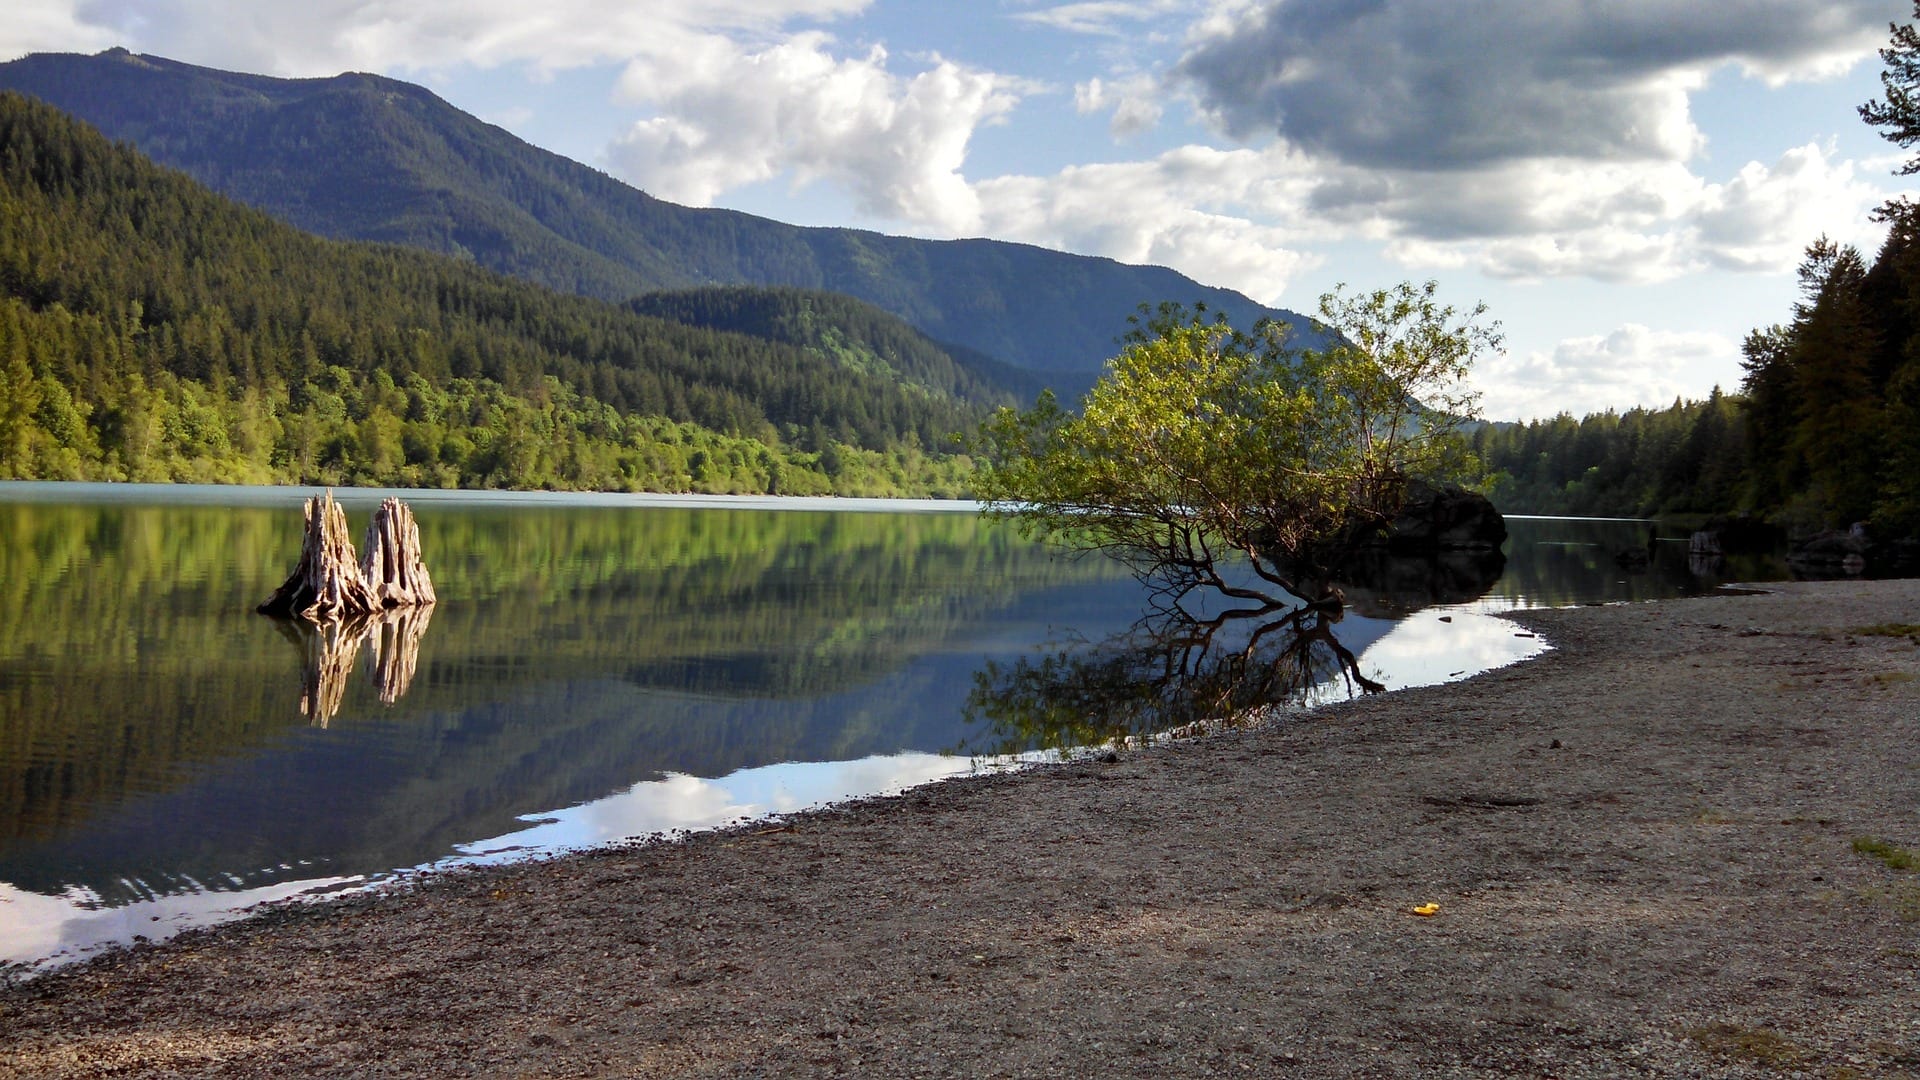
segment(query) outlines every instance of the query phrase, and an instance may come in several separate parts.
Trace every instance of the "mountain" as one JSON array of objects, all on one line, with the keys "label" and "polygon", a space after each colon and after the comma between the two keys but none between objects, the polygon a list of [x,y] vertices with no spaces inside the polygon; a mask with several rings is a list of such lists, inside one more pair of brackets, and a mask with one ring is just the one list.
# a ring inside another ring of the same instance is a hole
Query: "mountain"
[{"label": "mountain", "polygon": [[835,349],[677,322],[500,275],[461,260],[398,246],[325,240],[223,197],[42,102],[0,90],[0,478],[169,480],[865,494],[960,494],[968,464],[940,448],[1008,396],[925,341],[911,363],[889,343],[921,338],[889,316],[846,303],[819,309],[811,333]]},{"label": "mountain", "polygon": [[960,345],[1033,372],[1098,372],[1138,304],[1199,301],[1244,325],[1269,314],[1306,328],[1308,320],[1170,271],[986,239],[928,241],[847,229],[797,227],[727,210],[687,208],[656,199],[595,170],[533,146],[452,106],[420,86],[366,74],[295,80],[223,72],[116,49],[92,56],[41,53],[0,65],[0,86],[43,99],[219,191],[319,235],[405,244],[449,254],[562,291],[621,301],[651,291],[729,284],[775,285],[844,293],[900,316],[937,341]]},{"label": "mountain", "polygon": [[[625,305],[635,312],[693,326],[733,332],[792,345],[831,358],[851,369],[888,375],[903,383],[958,400],[994,405],[1030,401],[1046,386],[1046,379],[967,348],[938,343],[902,320],[870,304],[842,294],[777,286],[713,286],[704,288],[644,294]],[[1087,385],[1068,385],[1077,396]]]}]

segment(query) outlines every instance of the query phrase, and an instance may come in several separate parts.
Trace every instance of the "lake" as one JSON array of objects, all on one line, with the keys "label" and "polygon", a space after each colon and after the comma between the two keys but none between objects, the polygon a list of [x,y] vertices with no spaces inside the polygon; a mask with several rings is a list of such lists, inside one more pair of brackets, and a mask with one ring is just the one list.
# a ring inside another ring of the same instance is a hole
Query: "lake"
[{"label": "lake", "polygon": [[[1079,721],[1046,727],[1064,709],[1059,675],[1124,636],[1133,649],[1145,599],[1139,584],[1105,560],[1060,557],[956,504],[486,493],[337,491],[357,534],[381,496],[398,493],[414,507],[440,603],[424,612],[322,631],[252,613],[296,561],[306,489],[0,483],[0,963],[38,966],[224,919],[253,903],[364,886],[423,868],[514,858],[720,825],[1010,764],[1088,736]],[[1366,677],[1395,688],[1443,681],[1523,659],[1544,646],[1491,613],[1516,607],[1657,599],[1785,574],[1778,561],[1690,565],[1683,536],[1650,538],[1647,523],[1513,518],[1506,559],[1413,574],[1391,568],[1348,590],[1351,611],[1333,630]],[[1353,692],[1353,677],[1320,656],[1293,670],[1286,700],[1304,705]],[[1652,552],[1644,568],[1615,562],[1629,548]]]}]

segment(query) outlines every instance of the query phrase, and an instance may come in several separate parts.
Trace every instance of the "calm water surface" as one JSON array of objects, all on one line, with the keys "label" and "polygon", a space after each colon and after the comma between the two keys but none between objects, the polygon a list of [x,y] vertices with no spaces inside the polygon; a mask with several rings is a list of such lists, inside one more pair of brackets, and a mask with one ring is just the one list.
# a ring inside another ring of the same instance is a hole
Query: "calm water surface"
[{"label": "calm water surface", "polygon": [[[912,785],[1005,762],[1038,744],[1010,742],[966,707],[986,670],[1127,630],[1143,612],[1140,587],[1104,561],[1059,558],[954,505],[409,492],[441,603],[422,615],[318,632],[251,613],[293,565],[307,490],[0,483],[0,961],[39,965],[217,920],[265,900],[360,886],[412,868],[514,857],[724,823]],[[1543,647],[1488,613],[1520,606],[1651,599],[1705,591],[1723,579],[1780,577],[1777,563],[1691,568],[1679,539],[1654,539],[1649,567],[1624,571],[1614,555],[1650,543],[1646,523],[1513,519],[1507,562],[1411,576],[1391,573],[1349,593],[1354,609],[1337,630],[1368,675],[1396,687],[1438,682],[1515,661]],[[338,492],[357,530],[385,492]],[[1344,695],[1346,684],[1330,671],[1307,699]]]}]

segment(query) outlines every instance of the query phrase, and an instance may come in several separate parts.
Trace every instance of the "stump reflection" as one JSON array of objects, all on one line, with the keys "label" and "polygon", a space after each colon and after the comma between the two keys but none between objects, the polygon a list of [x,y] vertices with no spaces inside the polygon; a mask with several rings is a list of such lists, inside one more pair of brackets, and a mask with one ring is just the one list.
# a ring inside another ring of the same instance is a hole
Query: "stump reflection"
[{"label": "stump reflection", "polygon": [[1361,672],[1358,659],[1333,633],[1341,613],[1324,607],[1284,612],[1237,612],[1205,620],[1174,610],[1159,611],[1105,642],[1062,649],[1046,657],[1009,664],[990,663],[977,673],[964,710],[967,722],[981,726],[978,743],[959,748],[962,753],[997,754],[1102,746],[1140,736],[1193,732],[1257,716],[1262,707],[1297,702],[1310,688],[1338,678],[1353,692],[1376,693],[1384,687]]},{"label": "stump reflection", "polygon": [[380,702],[391,705],[407,692],[416,674],[419,650],[432,616],[432,606],[387,609],[317,622],[301,619],[276,619],[279,631],[303,653],[304,665],[300,709],[311,725],[325,728],[340,710],[348,683],[363,647],[370,657],[370,675]]}]

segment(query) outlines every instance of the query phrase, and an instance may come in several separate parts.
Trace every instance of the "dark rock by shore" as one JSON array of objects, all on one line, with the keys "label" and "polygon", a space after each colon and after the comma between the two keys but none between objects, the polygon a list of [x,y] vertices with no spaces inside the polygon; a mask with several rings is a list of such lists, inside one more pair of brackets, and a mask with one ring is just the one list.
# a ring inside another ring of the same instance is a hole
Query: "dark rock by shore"
[{"label": "dark rock by shore", "polygon": [[1434,485],[1417,480],[1409,483],[1404,506],[1382,539],[1388,550],[1399,555],[1470,551],[1498,551],[1508,535],[1504,518],[1485,496],[1454,485]]},{"label": "dark rock by shore", "polygon": [[1829,530],[1793,539],[1789,546],[1787,562],[1797,575],[1818,579],[1865,576],[1880,577],[1903,577],[1920,573],[1920,538],[1908,537],[1881,540],[1865,525],[1846,530]]}]

